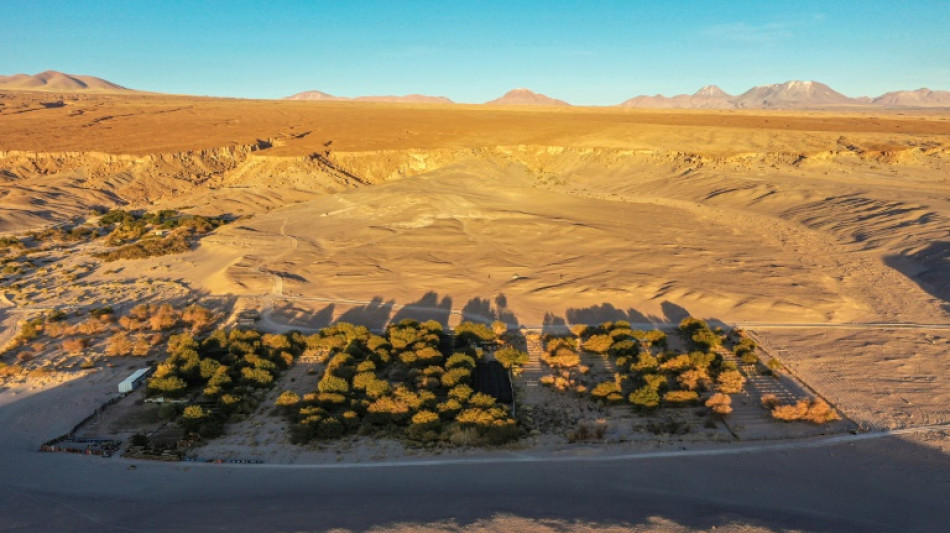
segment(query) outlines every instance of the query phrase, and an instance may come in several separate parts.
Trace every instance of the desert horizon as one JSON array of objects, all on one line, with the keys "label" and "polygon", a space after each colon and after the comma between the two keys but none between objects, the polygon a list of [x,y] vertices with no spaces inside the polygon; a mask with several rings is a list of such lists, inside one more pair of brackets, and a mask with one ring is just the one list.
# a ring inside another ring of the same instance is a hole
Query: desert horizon
[{"label": "desert horizon", "polygon": [[[899,109],[903,110],[950,108],[950,91],[921,87],[915,90],[905,89],[888,91],[875,97],[867,96],[849,97],[818,81],[789,80],[784,82],[755,86],[739,94],[730,94],[713,84],[705,84],[693,94],[680,93],[667,97],[660,93],[636,95],[616,104],[584,105],[579,107],[620,107],[654,109],[803,109],[822,110]],[[519,87],[507,91],[503,95],[485,102],[457,102],[447,97],[415,93],[403,95],[336,96],[316,89],[305,90],[288,96],[272,98],[256,98],[265,100],[336,101],[443,105],[447,104],[511,106],[573,106],[573,104],[535,92],[527,88]],[[131,89],[96,76],[67,74],[50,69],[34,75],[24,74],[0,75],[0,90],[46,93],[84,93],[89,94],[132,93],[203,97],[199,95],[154,92],[142,89]],[[224,97],[242,99],[239,94]],[[208,98],[220,98],[223,96],[204,96]]]}]

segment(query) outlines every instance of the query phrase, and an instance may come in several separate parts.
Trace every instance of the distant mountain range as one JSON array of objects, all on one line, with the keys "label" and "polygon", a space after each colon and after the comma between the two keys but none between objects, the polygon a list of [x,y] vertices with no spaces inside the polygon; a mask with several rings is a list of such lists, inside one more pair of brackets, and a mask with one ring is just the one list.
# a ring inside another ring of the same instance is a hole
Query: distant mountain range
[{"label": "distant mountain range", "polygon": [[350,98],[336,96],[319,91],[313,90],[299,93],[283,98],[285,100],[322,101],[354,101],[377,102],[404,103],[445,104],[455,103],[448,98],[440,96],[432,96],[417,94],[413,94],[402,96],[363,96]]},{"label": "distant mountain range", "polygon": [[718,109],[730,107],[733,97],[715,85],[707,85],[692,95],[680,94],[669,98],[661,95],[647,96],[643,95],[632,98],[620,104],[621,107],[660,108],[684,108],[707,109]]},{"label": "distant mountain range", "polygon": [[[924,88],[916,90],[894,91],[875,97],[849,97],[836,91],[824,84],[814,81],[787,81],[789,82],[754,87],[739,95],[731,95],[714,85],[707,85],[691,95],[683,94],[668,97],[661,95],[639,95],[623,102],[618,106],[632,108],[737,109],[774,109],[848,107],[855,106],[896,107],[950,107],[950,91],[937,91]],[[92,76],[67,74],[50,70],[35,75],[21,74],[0,77],[0,90],[46,91],[51,92],[136,92],[120,85]],[[283,99],[310,101],[349,101],[427,104],[453,104],[452,100],[446,97],[415,94],[400,96],[373,96],[341,97],[314,90],[294,94]],[[570,106],[568,102],[550,97],[524,88],[516,88],[484,105],[540,106]]]},{"label": "distant mountain range", "polygon": [[35,75],[17,74],[10,76],[0,76],[0,89],[13,90],[29,90],[71,92],[87,91],[92,92],[105,92],[128,91],[132,90],[100,78],[83,75],[72,75],[50,70]]},{"label": "distant mountain range", "polygon": [[821,83],[813,81],[787,81],[789,82],[754,87],[737,96],[730,95],[713,85],[704,87],[692,95],[678,95],[670,97],[659,95],[634,97],[619,105],[623,107],[652,108],[753,109],[816,108],[820,107],[877,106],[950,107],[950,91],[932,91],[928,89],[890,92],[876,98],[863,97],[853,98],[842,94]]}]

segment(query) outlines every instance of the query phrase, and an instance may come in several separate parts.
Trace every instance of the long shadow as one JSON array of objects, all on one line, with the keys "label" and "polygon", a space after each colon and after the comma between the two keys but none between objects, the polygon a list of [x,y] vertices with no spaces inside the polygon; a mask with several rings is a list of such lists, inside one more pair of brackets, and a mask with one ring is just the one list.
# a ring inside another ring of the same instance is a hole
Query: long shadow
[{"label": "long shadow", "polygon": [[551,313],[545,313],[542,323],[542,335],[555,335],[564,334],[569,331],[566,320],[563,317],[557,316]]},{"label": "long shadow", "polygon": [[884,260],[886,265],[896,270],[911,280],[932,296],[944,301],[943,309],[950,313],[950,241],[936,241],[919,251],[912,254],[898,254],[886,256]]},{"label": "long shadow", "polygon": [[440,323],[443,327],[447,328],[452,308],[452,299],[448,296],[444,296],[440,301],[438,293],[432,291],[428,291],[418,300],[402,307],[391,317],[391,322],[398,322],[404,319],[429,320],[434,320]]},{"label": "long shadow", "polygon": [[335,304],[331,303],[312,315],[312,319],[315,327],[327,327],[333,323],[334,312],[335,310]]},{"label": "long shadow", "polygon": [[332,303],[317,311],[294,306],[292,301],[285,306],[279,307],[275,307],[274,311],[280,315],[277,321],[290,327],[299,327],[307,329],[327,327],[333,323],[333,318],[335,307]]},{"label": "long shadow", "polygon": [[627,320],[629,315],[624,311],[617,308],[609,302],[584,308],[571,308],[567,310],[566,317],[568,322],[576,324],[597,324],[608,321]]},{"label": "long shadow", "polygon": [[664,301],[661,305],[661,309],[664,314],[667,322],[678,323],[687,317],[691,316],[688,310],[678,305],[668,301]]},{"label": "long shadow", "polygon": [[507,308],[507,298],[504,294],[500,294],[495,297],[494,302],[486,298],[482,298],[476,297],[471,299],[463,306],[462,313],[462,321],[466,321],[486,323],[497,321],[503,322],[511,328],[517,328],[520,324],[515,314]]},{"label": "long shadow", "polygon": [[507,307],[507,298],[502,292],[495,297],[495,310],[497,317],[497,319],[507,324],[511,327],[518,326],[520,323],[515,315]]},{"label": "long shadow", "polygon": [[483,323],[490,323],[498,318],[492,308],[492,304],[489,299],[476,297],[469,300],[462,309],[462,321],[478,322]]},{"label": "long shadow", "polygon": [[566,311],[567,322],[574,324],[599,324],[604,322],[625,321],[635,324],[650,324],[677,323],[691,314],[688,310],[678,305],[665,300],[661,305],[663,316],[649,315],[631,307],[625,310],[615,307],[612,303],[608,302],[582,308],[571,308]]},{"label": "long shadow", "polygon": [[368,304],[351,308],[343,313],[334,321],[335,323],[344,322],[355,324],[363,325],[373,330],[382,330],[389,322],[395,302],[391,300],[384,302],[382,297],[376,296]]}]

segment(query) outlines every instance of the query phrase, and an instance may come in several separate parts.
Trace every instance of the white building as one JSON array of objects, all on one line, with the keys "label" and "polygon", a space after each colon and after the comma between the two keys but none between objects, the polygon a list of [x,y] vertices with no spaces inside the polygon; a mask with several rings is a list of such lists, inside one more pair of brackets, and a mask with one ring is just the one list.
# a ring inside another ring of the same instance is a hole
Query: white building
[{"label": "white building", "polygon": [[118,391],[121,393],[128,393],[133,391],[143,383],[151,372],[153,368],[144,368],[137,370],[118,385]]}]

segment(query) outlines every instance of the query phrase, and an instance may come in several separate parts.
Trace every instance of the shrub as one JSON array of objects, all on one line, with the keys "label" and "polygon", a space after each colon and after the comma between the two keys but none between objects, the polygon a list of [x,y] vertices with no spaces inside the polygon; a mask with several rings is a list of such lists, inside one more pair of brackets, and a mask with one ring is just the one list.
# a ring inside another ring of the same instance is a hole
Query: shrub
[{"label": "shrub", "polygon": [[455,418],[462,408],[460,401],[454,398],[450,398],[444,402],[437,405],[437,409],[441,417],[446,420],[450,420]]},{"label": "shrub", "polygon": [[703,391],[708,389],[711,385],[712,381],[705,369],[691,369],[681,373],[677,376],[677,380],[680,386],[688,390],[697,391]]},{"label": "shrub", "polygon": [[377,399],[367,407],[367,420],[372,423],[379,424],[393,423],[398,424],[408,419],[410,410],[409,405],[405,402],[392,396],[386,396]]},{"label": "shrub", "polygon": [[741,361],[746,364],[755,364],[759,361],[759,357],[755,353],[750,351],[751,352],[746,352],[741,355]]},{"label": "shrub", "polygon": [[774,419],[785,421],[792,421],[801,420],[810,422],[814,424],[822,424],[840,419],[839,417],[823,399],[814,399],[812,400],[801,400],[795,404],[783,405],[777,405],[772,410],[772,415]]},{"label": "shrub", "polygon": [[371,371],[357,373],[354,377],[352,381],[352,385],[353,389],[358,390],[366,390],[367,386],[377,380],[377,377],[375,373]]},{"label": "shrub", "polygon": [[677,391],[670,391],[665,393],[663,397],[664,402],[678,406],[690,405],[696,403],[699,399],[697,391],[687,391],[679,390]]},{"label": "shrub", "polygon": [[158,378],[154,377],[148,382],[148,389],[164,396],[171,397],[177,397],[182,395],[186,387],[186,383],[180,378],[176,376]]},{"label": "shrub", "polygon": [[182,417],[187,420],[190,419],[195,420],[199,420],[207,417],[208,415],[207,411],[199,405],[190,405],[185,408],[182,413]]},{"label": "shrub", "polygon": [[645,374],[641,376],[641,377],[646,386],[654,390],[659,391],[666,388],[668,384],[668,381],[666,377],[660,374]]},{"label": "shrub", "polygon": [[659,367],[659,363],[656,357],[646,351],[638,355],[636,362],[630,364],[630,370],[637,372],[655,372]]},{"label": "shrub", "polygon": [[434,412],[426,410],[422,410],[412,416],[410,425],[407,430],[407,434],[411,439],[422,441],[436,440],[439,437],[437,432],[441,424],[440,416]]},{"label": "shrub", "polygon": [[169,304],[162,304],[152,315],[148,320],[152,330],[157,331],[162,331],[173,328],[177,325],[179,318],[179,314]]},{"label": "shrub", "polygon": [[640,354],[640,347],[638,343],[633,340],[624,339],[613,343],[608,350],[608,354],[612,357],[633,357]]},{"label": "shrub", "polygon": [[471,371],[466,368],[453,368],[453,369],[446,371],[441,378],[442,385],[447,388],[451,388],[457,385],[468,383],[471,378]]},{"label": "shrub", "polygon": [[460,402],[465,402],[473,395],[474,391],[470,386],[463,384],[453,387],[448,393],[448,397],[456,400]]},{"label": "shrub", "polygon": [[140,334],[135,337],[132,346],[132,350],[131,352],[133,356],[144,357],[148,355],[151,349],[152,344],[146,336]]},{"label": "shrub", "polygon": [[586,340],[583,344],[583,349],[596,353],[603,354],[607,352],[613,344],[613,340],[611,336],[607,335],[593,335]]},{"label": "shrub", "polygon": [[131,316],[124,316],[119,318],[119,324],[124,328],[129,331],[136,331],[144,328],[146,324],[145,320],[140,320],[135,318]]},{"label": "shrub", "polygon": [[621,389],[620,385],[613,381],[598,383],[591,391],[591,395],[595,398],[602,399],[606,399],[608,395],[615,393],[620,393]]},{"label": "shrub", "polygon": [[550,366],[554,368],[574,368],[580,364],[580,356],[572,349],[565,347],[558,347],[555,352],[544,358],[545,362]]},{"label": "shrub", "polygon": [[101,308],[94,308],[89,311],[90,316],[101,320],[105,317],[114,317],[114,312],[113,308],[109,307],[103,307]]},{"label": "shrub", "polygon": [[366,390],[367,397],[375,399],[380,398],[390,393],[391,389],[388,381],[377,379],[367,384],[365,391]]},{"label": "shrub", "polygon": [[680,354],[663,362],[659,368],[664,371],[671,372],[681,372],[689,368],[693,364],[688,354]]},{"label": "shrub", "polygon": [[105,353],[110,356],[126,356],[131,354],[133,345],[128,333],[123,332],[116,333],[108,339]]},{"label": "shrub", "polygon": [[745,380],[741,373],[735,370],[728,370],[720,373],[717,379],[719,392],[730,394],[738,393],[742,391]]},{"label": "shrub", "polygon": [[762,396],[760,400],[762,405],[766,408],[770,410],[781,404],[776,395],[770,393]]},{"label": "shrub", "polygon": [[496,334],[489,326],[484,324],[467,321],[459,324],[454,330],[456,346],[461,346],[477,344],[484,342],[490,342],[496,340]]},{"label": "shrub", "polygon": [[635,408],[642,410],[652,410],[659,406],[660,398],[657,390],[647,385],[638,389],[629,395],[628,400]]},{"label": "shrub", "polygon": [[731,397],[726,394],[720,393],[715,393],[705,403],[706,406],[711,409],[712,412],[720,416],[726,416],[732,412],[731,401]]},{"label": "shrub", "polygon": [[474,407],[478,407],[488,409],[494,407],[496,402],[494,397],[484,393],[475,393],[469,397],[468,404]]},{"label": "shrub", "polygon": [[342,378],[328,374],[327,374],[319,381],[317,388],[319,392],[346,394],[349,390],[349,386],[346,380]]},{"label": "shrub", "polygon": [[300,396],[296,393],[292,391],[283,391],[278,397],[275,402],[275,405],[282,407],[292,407],[297,405],[300,401]]},{"label": "shrub", "polygon": [[273,380],[273,375],[269,372],[262,369],[245,367],[241,369],[242,378],[247,382],[259,385],[269,385]]},{"label": "shrub", "polygon": [[185,309],[181,317],[183,321],[191,325],[192,332],[197,333],[202,331],[211,326],[214,322],[216,318],[214,314],[211,310],[196,304],[193,304]]},{"label": "shrub", "polygon": [[67,339],[62,342],[62,348],[66,351],[73,355],[77,355],[82,352],[86,347],[88,340],[84,338],[70,338],[72,339]]},{"label": "shrub", "polygon": [[697,369],[707,369],[711,366],[717,366],[717,360],[722,358],[716,354],[707,352],[695,351],[689,354],[690,361],[692,366]]}]

